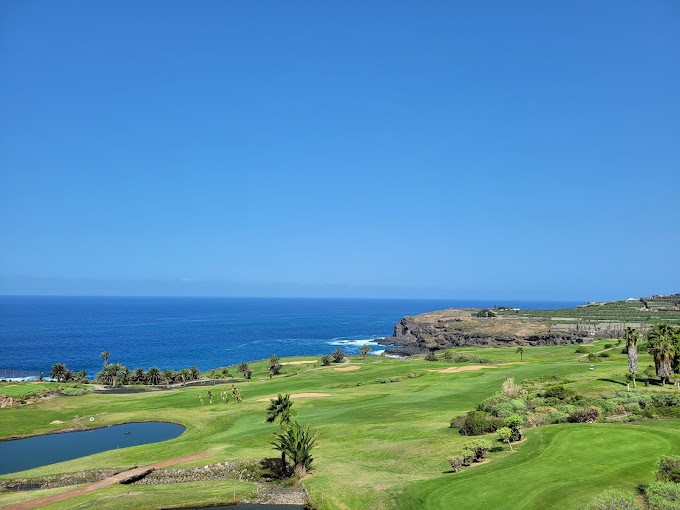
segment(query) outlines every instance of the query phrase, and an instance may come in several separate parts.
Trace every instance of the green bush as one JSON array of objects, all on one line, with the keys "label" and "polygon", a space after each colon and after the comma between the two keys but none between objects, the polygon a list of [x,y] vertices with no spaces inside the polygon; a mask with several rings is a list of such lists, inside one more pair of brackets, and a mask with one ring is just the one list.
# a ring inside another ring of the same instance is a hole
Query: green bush
[{"label": "green bush", "polygon": [[463,456],[452,456],[454,457],[449,457],[448,461],[451,467],[452,472],[456,473],[457,472],[465,465],[465,460]]},{"label": "green bush", "polygon": [[597,407],[592,406],[584,409],[577,409],[570,414],[568,421],[572,423],[591,423],[599,421],[600,411]]},{"label": "green bush", "polygon": [[606,358],[611,357],[611,354],[608,352],[602,352],[598,354],[598,357],[602,358]]},{"label": "green bush", "polygon": [[491,449],[491,444],[485,440],[475,440],[466,443],[463,447],[464,464],[469,465],[472,463],[479,462],[483,459],[485,454]]},{"label": "green bush", "polygon": [[658,481],[680,483],[680,456],[661,456],[656,463],[657,472],[656,476]]},{"label": "green bush", "polygon": [[671,482],[657,482],[649,485],[645,490],[645,495],[646,495],[650,510],[680,510],[680,484]]},{"label": "green bush", "polygon": [[424,358],[427,361],[437,361],[437,359],[436,355],[434,351],[429,351]]},{"label": "green bush", "polygon": [[579,346],[575,351],[575,353],[584,354],[588,353],[589,352],[587,348],[584,346]]},{"label": "green bush", "polygon": [[604,345],[604,349],[610,349],[614,347],[614,344],[610,343],[608,343]]},{"label": "green bush", "polygon": [[626,494],[620,491],[614,490],[610,490],[603,493],[592,501],[586,510],[643,510],[633,494]]},{"label": "green bush", "polygon": [[458,428],[461,434],[466,436],[479,435],[495,432],[499,428],[503,426],[503,420],[490,415],[484,411],[470,411],[465,415],[455,418],[451,421],[451,427]]},{"label": "green bush", "polygon": [[556,385],[548,388],[543,392],[541,396],[548,399],[553,399],[564,402],[572,402],[578,400],[580,397],[576,392],[562,385]]}]

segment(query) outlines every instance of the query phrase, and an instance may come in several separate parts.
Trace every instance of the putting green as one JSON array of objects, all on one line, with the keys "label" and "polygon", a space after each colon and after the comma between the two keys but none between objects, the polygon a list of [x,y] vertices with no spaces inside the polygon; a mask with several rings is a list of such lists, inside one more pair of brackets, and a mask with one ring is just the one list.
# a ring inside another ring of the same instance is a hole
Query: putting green
[{"label": "putting green", "polygon": [[598,493],[608,487],[624,488],[633,492],[640,479],[651,479],[655,460],[662,455],[680,452],[678,437],[680,420],[643,425],[586,424],[582,425],[570,424],[547,426],[527,431],[528,441],[521,445],[516,452],[496,461],[423,483],[414,484],[396,498],[399,509],[489,508],[538,509],[583,508]]}]

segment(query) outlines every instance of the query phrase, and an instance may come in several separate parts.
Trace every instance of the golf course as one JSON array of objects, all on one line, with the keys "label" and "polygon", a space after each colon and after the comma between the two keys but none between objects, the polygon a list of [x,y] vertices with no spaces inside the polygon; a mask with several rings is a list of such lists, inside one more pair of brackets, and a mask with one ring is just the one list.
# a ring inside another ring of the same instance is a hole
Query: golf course
[{"label": "golf course", "polygon": [[[598,340],[576,351],[577,345],[525,347],[519,355],[516,348],[450,348],[457,358],[483,362],[445,361],[439,352],[434,362],[417,355],[404,360],[381,356],[353,356],[325,366],[315,357],[283,358],[281,374],[270,377],[266,361],[252,362],[252,377],[208,386],[185,386],[167,390],[122,394],[89,392],[79,396],[55,396],[0,410],[0,438],[21,437],[134,422],[161,421],[181,424],[187,431],[173,440],[115,450],[0,476],[0,480],[24,480],[94,470],[121,470],[184,458],[171,468],[202,466],[232,461],[255,462],[280,456],[271,443],[280,425],[266,422],[266,405],[279,394],[290,394],[295,420],[319,433],[310,470],[301,480],[255,481],[235,478],[152,485],[116,484],[42,506],[46,508],[172,508],[206,506],[252,499],[259,485],[302,485],[307,491],[312,509],[389,509],[508,508],[544,509],[586,508],[594,496],[613,488],[635,495],[637,486],[655,481],[655,462],[663,455],[680,455],[680,419],[667,416],[650,417],[612,409],[591,423],[524,423],[522,440],[512,445],[500,443],[495,432],[480,436],[495,446],[482,461],[453,472],[447,458],[460,454],[470,439],[451,426],[451,420],[476,409],[480,403],[500,393],[509,378],[529,389],[554,387],[592,403],[618,394],[618,399],[679,393],[673,384],[664,386],[637,381],[637,390],[626,381],[627,357],[614,341]],[[24,503],[73,490],[74,486],[0,493],[0,508]],[[16,397],[57,383],[0,383],[0,393]],[[234,386],[243,394],[241,403],[216,397]],[[650,354],[640,353],[640,368],[653,364]],[[594,362],[586,355],[608,353]]]}]

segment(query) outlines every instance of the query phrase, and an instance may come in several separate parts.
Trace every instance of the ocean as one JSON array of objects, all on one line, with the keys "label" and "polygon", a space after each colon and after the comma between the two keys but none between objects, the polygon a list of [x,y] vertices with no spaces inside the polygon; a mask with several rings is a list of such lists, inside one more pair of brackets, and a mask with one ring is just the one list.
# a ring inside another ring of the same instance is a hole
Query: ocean
[{"label": "ocean", "polygon": [[[53,363],[62,362],[73,371],[85,370],[91,378],[102,366],[101,351],[110,351],[109,362],[123,363],[132,369],[156,367],[178,369],[194,366],[204,370],[251,360],[265,359],[274,353],[280,356],[315,356],[332,352],[339,344],[347,354],[357,353],[361,344],[392,334],[394,325],[404,316],[451,307],[492,307],[496,304],[515,307],[548,309],[575,306],[578,302],[490,300],[328,299],[290,298],[99,297],[0,296],[0,378],[27,375],[48,374]],[[379,353],[384,347],[373,345],[373,353]]]}]

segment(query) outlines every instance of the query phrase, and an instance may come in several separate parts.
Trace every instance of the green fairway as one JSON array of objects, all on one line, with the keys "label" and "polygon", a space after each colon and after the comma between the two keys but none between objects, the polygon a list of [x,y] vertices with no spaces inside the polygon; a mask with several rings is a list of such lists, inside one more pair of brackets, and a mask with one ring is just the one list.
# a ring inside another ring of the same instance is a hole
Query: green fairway
[{"label": "green fairway", "polygon": [[[254,379],[236,384],[245,397],[243,403],[206,403],[206,393],[230,389],[230,384],[120,395],[95,393],[77,397],[58,397],[0,411],[0,438],[142,420],[165,420],[184,424],[188,430],[180,437],[170,441],[102,453],[1,478],[32,477],[94,469],[143,465],[192,453],[210,451],[209,457],[190,462],[186,466],[278,456],[269,443],[277,426],[265,423],[266,399],[279,393],[323,393],[331,395],[317,398],[293,398],[296,419],[320,431],[312,475],[303,480],[317,509],[461,508],[578,508],[593,496],[610,487],[628,489],[653,479],[652,466],[660,455],[679,452],[680,420],[657,420],[634,424],[567,424],[543,426],[527,430],[527,440],[514,449],[491,454],[489,462],[451,475],[447,458],[458,453],[468,439],[449,427],[450,418],[475,408],[478,403],[499,391],[504,380],[512,376],[517,381],[559,376],[565,386],[591,396],[607,395],[625,387],[626,357],[616,348],[591,371],[589,362],[571,346],[526,348],[521,365],[514,348],[457,349],[455,353],[470,353],[500,362],[477,370],[443,373],[435,371],[463,364],[417,359],[400,360],[380,357],[352,358],[351,365],[360,368],[350,371],[336,370],[348,366],[287,365],[283,375],[268,379],[265,362],[253,363]],[[136,507],[153,508],[226,502],[246,496],[255,488],[251,483],[214,481],[189,484],[114,487],[51,506],[51,508],[90,507],[123,508]],[[0,505],[19,499],[35,499],[48,491],[41,490],[30,493],[0,495]],[[587,347],[594,352],[602,351],[605,341]],[[672,391],[655,386],[640,390],[647,392]],[[564,492],[574,495],[565,503]],[[643,354],[640,365],[651,360]],[[498,505],[511,500],[511,506]]]},{"label": "green fairway", "polygon": [[527,444],[514,453],[496,461],[453,475],[446,476],[410,487],[396,499],[399,509],[476,508],[474,507],[541,509],[584,508],[591,499],[605,487],[617,487],[633,492],[640,480],[652,480],[655,460],[661,455],[680,453],[680,421],[675,420],[648,426],[601,424],[580,425],[572,424],[546,426],[529,431]]}]

